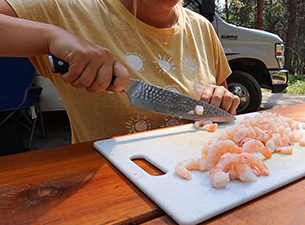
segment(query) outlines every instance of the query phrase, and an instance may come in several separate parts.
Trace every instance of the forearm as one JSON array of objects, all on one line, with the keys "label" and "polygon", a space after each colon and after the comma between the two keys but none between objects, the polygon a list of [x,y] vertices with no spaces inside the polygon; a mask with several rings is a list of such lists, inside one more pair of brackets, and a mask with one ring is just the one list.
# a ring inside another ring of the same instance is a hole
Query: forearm
[{"label": "forearm", "polygon": [[53,32],[57,32],[60,28],[55,27],[55,26],[22,19],[12,17],[0,14],[0,52],[0,56],[28,57],[46,54],[49,54],[49,50],[48,43]]}]

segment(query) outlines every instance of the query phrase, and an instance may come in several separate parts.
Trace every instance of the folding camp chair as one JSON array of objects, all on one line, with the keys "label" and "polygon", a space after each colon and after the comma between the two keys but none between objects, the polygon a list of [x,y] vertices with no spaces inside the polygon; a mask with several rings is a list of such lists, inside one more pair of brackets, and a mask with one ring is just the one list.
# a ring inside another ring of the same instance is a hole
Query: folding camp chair
[{"label": "folding camp chair", "polygon": [[[45,137],[45,133],[42,115],[40,108],[40,96],[42,92],[42,87],[33,85],[33,82],[36,71],[29,59],[27,58],[0,57],[0,127],[9,124],[18,124],[30,130],[31,131],[28,145],[28,149],[31,149],[33,137],[34,133],[40,135],[40,137]],[[40,117],[41,121],[41,130],[36,127],[37,117]]]}]

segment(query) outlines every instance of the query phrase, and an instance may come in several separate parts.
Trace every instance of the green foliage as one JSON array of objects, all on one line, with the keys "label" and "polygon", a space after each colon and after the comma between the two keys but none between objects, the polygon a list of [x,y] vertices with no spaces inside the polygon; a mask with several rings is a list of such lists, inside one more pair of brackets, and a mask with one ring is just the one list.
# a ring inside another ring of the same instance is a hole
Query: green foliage
[{"label": "green foliage", "polygon": [[[289,75],[289,79],[288,86],[283,93],[290,94],[305,94],[305,76],[299,75]],[[271,92],[271,90],[267,89],[261,88],[262,92]]]},{"label": "green foliage", "polygon": [[305,23],[305,16],[304,18],[305,10],[305,4],[304,0],[299,0],[298,10],[296,20],[296,26],[294,42],[291,51],[293,57],[292,59],[291,66],[293,71],[298,74],[305,74]]},{"label": "green foliage", "polygon": [[288,22],[288,18],[289,16],[287,7],[283,6],[282,2],[276,1],[271,4],[265,4],[264,7],[264,30],[277,34],[283,39],[285,39]]},{"label": "green foliage", "polygon": [[228,22],[240,26],[251,28],[255,28],[256,26],[256,0],[232,0],[230,1],[229,10],[229,17]]},{"label": "green foliage", "polygon": [[[286,41],[291,0],[264,0],[264,12],[263,30],[271,32],[279,35],[283,40],[285,44]],[[294,40],[293,45],[291,49],[285,49],[290,53],[292,57],[291,66],[291,72],[297,74],[304,74],[305,72],[305,4],[304,0],[298,0],[298,6],[296,18],[296,23],[294,35]],[[257,10],[257,0],[228,0],[229,4],[229,17],[228,22],[233,24],[250,28],[256,28]],[[224,9],[220,13],[225,19],[225,14]]]},{"label": "green foliage", "polygon": [[[283,0],[279,1],[264,1],[264,30],[267,31],[278,34],[281,38],[285,38],[285,30],[287,30],[288,16],[289,5],[288,0]],[[257,12],[257,0],[231,0],[229,7],[229,20],[228,22],[233,24],[250,28],[256,28]]]},{"label": "green foliage", "polygon": [[284,93],[293,94],[305,94],[305,76],[297,75],[290,75],[289,78],[289,85],[284,92]]}]

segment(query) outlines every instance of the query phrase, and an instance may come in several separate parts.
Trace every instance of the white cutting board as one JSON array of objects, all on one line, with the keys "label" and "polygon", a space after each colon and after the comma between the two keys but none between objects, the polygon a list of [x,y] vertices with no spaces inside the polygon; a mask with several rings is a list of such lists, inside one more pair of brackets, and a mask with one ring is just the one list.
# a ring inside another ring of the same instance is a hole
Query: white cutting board
[{"label": "white cutting board", "polygon": [[[223,131],[226,127],[231,126],[241,120],[244,116],[237,116],[237,121],[219,125],[217,131],[212,133],[205,131],[194,129],[191,124],[162,129],[94,142],[94,147],[101,153],[127,177],[145,193],[169,215],[179,224],[197,224],[228,210],[260,196],[298,179],[305,176],[305,147],[301,147],[296,142],[294,146],[294,151],[292,155],[273,154],[271,159],[264,160],[270,171],[270,176],[260,176],[257,181],[244,183],[237,181],[231,181],[222,189],[215,189],[211,184],[208,172],[192,171],[193,176],[191,180],[185,180],[176,175],[174,170],[177,163],[183,160],[200,156],[203,145],[208,142],[210,138]],[[141,158],[145,159],[166,173],[160,176],[154,176],[150,175],[142,169],[130,159]],[[254,113],[248,115],[256,115]]]}]

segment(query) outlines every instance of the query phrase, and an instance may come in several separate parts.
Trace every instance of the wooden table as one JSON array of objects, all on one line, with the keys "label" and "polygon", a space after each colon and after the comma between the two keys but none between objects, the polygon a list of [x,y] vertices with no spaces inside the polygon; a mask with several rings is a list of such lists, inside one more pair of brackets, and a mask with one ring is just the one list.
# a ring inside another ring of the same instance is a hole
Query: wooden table
[{"label": "wooden table", "polygon": [[[93,147],[93,141],[77,144],[0,157],[0,224],[16,225],[39,224],[117,224],[138,223],[149,224],[175,224],[175,222],[113,166],[99,153]],[[301,179],[295,182],[204,222],[203,224],[301,224],[305,221],[304,209],[305,205],[305,179]],[[305,122],[305,104],[268,110],[300,121]]]}]

